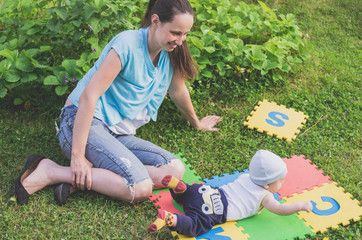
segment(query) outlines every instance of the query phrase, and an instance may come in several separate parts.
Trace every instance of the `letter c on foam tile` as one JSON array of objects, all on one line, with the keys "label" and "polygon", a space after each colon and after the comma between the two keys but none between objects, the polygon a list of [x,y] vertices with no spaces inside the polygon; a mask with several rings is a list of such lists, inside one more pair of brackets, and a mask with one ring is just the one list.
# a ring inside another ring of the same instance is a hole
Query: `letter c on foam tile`
[{"label": "letter c on foam tile", "polygon": [[311,201],[313,208],[312,212],[318,215],[325,216],[333,215],[334,214],[339,211],[340,207],[339,203],[334,199],[330,197],[325,196],[321,196],[322,201],[324,202],[328,202],[332,204],[332,205],[329,209],[321,210],[317,208],[317,203],[313,201]]},{"label": "letter c on foam tile", "polygon": [[[268,113],[268,116],[270,119],[265,119],[266,122],[271,125],[277,127],[282,127],[286,124],[285,123],[282,119],[287,120],[289,120],[289,117],[285,114],[275,111]],[[279,116],[283,119],[278,118]],[[270,120],[271,118],[273,120]]]}]

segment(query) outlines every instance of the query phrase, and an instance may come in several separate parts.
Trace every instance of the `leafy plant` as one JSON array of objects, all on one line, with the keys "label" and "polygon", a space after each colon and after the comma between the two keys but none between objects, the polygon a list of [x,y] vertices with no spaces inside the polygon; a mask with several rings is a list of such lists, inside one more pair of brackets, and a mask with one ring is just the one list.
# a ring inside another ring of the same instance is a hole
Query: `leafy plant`
[{"label": "leafy plant", "polygon": [[0,55],[0,98],[11,94],[14,98],[14,104],[20,104],[24,102],[27,96],[16,90],[21,85],[26,85],[30,91],[43,85],[48,86],[54,86],[56,94],[60,96],[70,91],[78,80],[88,71],[100,54],[104,46],[120,31],[127,29],[134,29],[140,21],[141,9],[131,1],[86,0],[60,1],[42,0],[38,1],[26,0],[17,0],[11,1],[7,0],[2,3],[0,17],[1,22]]},{"label": "leafy plant", "polygon": [[282,79],[282,74],[290,72],[293,66],[301,62],[307,58],[306,49],[306,39],[300,30],[293,14],[282,15],[278,15],[261,1],[258,6],[242,2],[232,3],[228,0],[219,1],[211,0],[204,1],[192,1],[197,13],[196,29],[193,30],[189,37],[192,52],[201,70],[201,73],[198,79],[206,83],[211,83],[217,81],[219,86],[225,83],[219,81],[236,81],[243,85],[247,80],[258,81],[262,84],[277,83]]},{"label": "leafy plant", "polygon": [[[126,1],[116,0],[41,0],[37,1],[27,0],[5,0],[1,6],[0,19],[1,34],[0,41],[0,98],[7,96],[13,97],[15,105],[26,103],[33,89],[54,90],[57,95],[61,96],[71,91],[77,82],[92,66],[106,44],[118,33],[123,30],[138,28],[147,0]],[[235,86],[242,86],[250,82],[263,86],[278,84],[282,79],[282,75],[291,71],[293,66],[306,59],[306,41],[292,14],[278,15],[260,1],[258,6],[241,2],[220,1],[212,0],[198,1],[190,0],[195,10],[196,20],[192,31],[187,39],[193,56],[199,66],[200,73],[197,79],[192,85],[193,89],[198,89],[199,84],[205,87],[215,86],[221,90],[231,83]]]}]

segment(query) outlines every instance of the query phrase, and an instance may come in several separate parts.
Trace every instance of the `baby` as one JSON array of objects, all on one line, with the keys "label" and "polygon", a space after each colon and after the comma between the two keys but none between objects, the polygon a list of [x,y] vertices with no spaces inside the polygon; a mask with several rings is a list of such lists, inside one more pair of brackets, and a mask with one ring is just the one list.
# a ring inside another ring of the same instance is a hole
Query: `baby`
[{"label": "baby", "polygon": [[240,175],[235,181],[217,188],[202,184],[196,184],[188,185],[169,174],[163,178],[162,184],[171,189],[170,191],[174,200],[183,206],[185,215],[177,214],[173,214],[166,211],[159,211],[157,218],[148,228],[149,231],[154,232],[165,226],[183,235],[190,236],[199,236],[209,231],[214,225],[236,220],[247,218],[260,212],[263,207],[276,214],[283,215],[289,215],[301,211],[312,212],[313,206],[309,201],[286,204],[282,204],[275,199],[273,195],[281,188],[284,179],[287,173],[287,169],[285,164],[281,158],[272,152],[265,150],[258,150],[251,160],[249,167],[249,173]]}]

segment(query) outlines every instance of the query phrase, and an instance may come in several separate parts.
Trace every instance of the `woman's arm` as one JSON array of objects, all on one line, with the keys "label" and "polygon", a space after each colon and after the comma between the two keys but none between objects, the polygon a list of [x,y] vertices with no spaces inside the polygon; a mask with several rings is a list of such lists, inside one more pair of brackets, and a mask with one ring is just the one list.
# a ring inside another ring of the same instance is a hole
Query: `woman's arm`
[{"label": "woman's arm", "polygon": [[73,186],[75,186],[79,189],[84,190],[85,186],[89,190],[91,189],[92,181],[91,169],[92,165],[85,157],[85,152],[87,140],[97,101],[102,94],[107,90],[123,67],[117,53],[112,48],[99,68],[88,83],[81,96],[80,96],[78,109],[75,120],[73,131],[72,151],[71,158],[71,165],[73,182]]},{"label": "woman's arm", "polygon": [[190,123],[193,127],[202,131],[214,131],[219,129],[213,127],[219,122],[222,121],[222,118],[218,116],[208,116],[203,118],[199,120],[196,114],[191,101],[190,95],[185,84],[184,79],[180,76],[174,74],[171,83],[169,90],[170,97],[182,114]]},{"label": "woman's arm", "polygon": [[262,201],[262,205],[267,209],[272,212],[279,215],[290,215],[297,212],[301,211],[305,211],[309,212],[312,211],[313,207],[312,203],[310,201],[291,203],[290,204],[286,203],[282,204],[277,201],[274,197],[272,193],[268,193],[264,198]]}]

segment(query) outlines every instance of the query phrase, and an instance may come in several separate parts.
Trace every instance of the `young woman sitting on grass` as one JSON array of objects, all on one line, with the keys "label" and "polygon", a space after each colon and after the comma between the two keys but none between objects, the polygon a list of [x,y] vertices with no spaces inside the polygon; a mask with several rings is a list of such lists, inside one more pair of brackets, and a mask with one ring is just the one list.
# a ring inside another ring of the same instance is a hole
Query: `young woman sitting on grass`
[{"label": "young woman sitting on grass", "polygon": [[202,131],[212,131],[221,118],[217,116],[208,116],[199,120],[194,110],[184,79],[195,78],[196,70],[185,39],[193,24],[193,10],[187,0],[150,0],[143,22],[143,28],[121,32],[110,41],[95,64],[83,78],[69,96],[60,115],[60,126],[57,135],[63,152],[70,161],[70,166],[61,166],[41,155],[30,155],[16,182],[15,189],[18,204],[26,204],[30,195],[49,185],[58,184],[54,192],[57,203],[61,205],[65,203],[70,193],[77,190],[92,190],[116,199],[129,202],[139,202],[148,198],[153,188],[162,188],[161,180],[167,175],[171,174],[181,179],[185,170],[182,161],[169,152],[145,140],[135,137],[136,129],[152,120],[156,121],[158,109],[167,92],[178,108],[193,127]]}]

